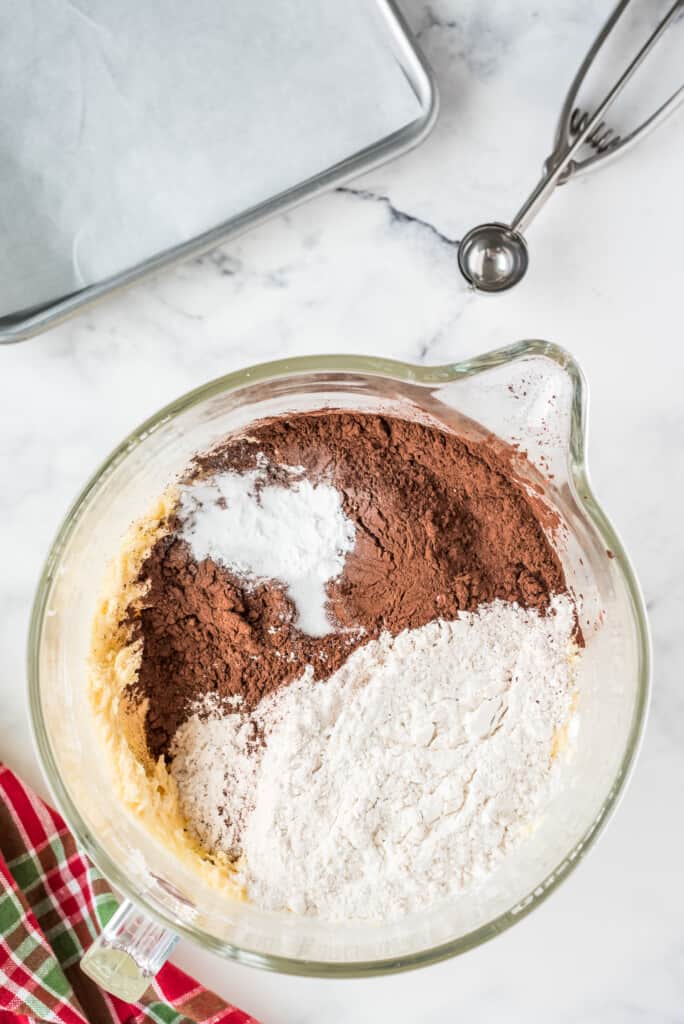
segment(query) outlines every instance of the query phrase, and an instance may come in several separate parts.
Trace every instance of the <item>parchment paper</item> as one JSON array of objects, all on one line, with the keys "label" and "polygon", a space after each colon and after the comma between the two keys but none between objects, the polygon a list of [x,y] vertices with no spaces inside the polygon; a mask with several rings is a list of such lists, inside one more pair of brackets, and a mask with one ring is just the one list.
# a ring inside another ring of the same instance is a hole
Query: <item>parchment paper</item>
[{"label": "parchment paper", "polygon": [[372,0],[65,0],[2,0],[0,11],[0,317],[61,296],[101,280],[204,231],[321,172],[420,117],[420,105],[390,48],[386,29]]}]

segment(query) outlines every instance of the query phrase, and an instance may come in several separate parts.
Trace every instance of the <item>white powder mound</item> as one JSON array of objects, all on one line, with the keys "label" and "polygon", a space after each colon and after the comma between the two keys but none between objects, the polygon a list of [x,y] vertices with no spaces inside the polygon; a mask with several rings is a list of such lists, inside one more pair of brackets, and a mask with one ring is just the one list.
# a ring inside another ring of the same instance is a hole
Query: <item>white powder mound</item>
[{"label": "white powder mound", "polygon": [[[332,630],[326,612],[326,584],[341,574],[346,554],[355,546],[354,523],[344,515],[338,490],[322,482],[314,485],[307,479],[295,480],[290,487],[266,484],[264,467],[246,473],[228,472],[214,476],[210,481],[194,483],[182,489],[180,509],[184,522],[182,534],[198,561],[208,557],[226,566],[247,581],[277,580],[284,585],[298,612],[297,627],[311,636],[324,636]],[[302,470],[298,467],[282,467],[295,475]]]},{"label": "white powder mound", "polygon": [[[251,901],[263,907],[311,915],[330,920],[389,920],[462,892],[485,879],[543,811],[552,795],[559,768],[553,756],[554,738],[572,714],[574,684],[571,657],[574,607],[567,597],[556,597],[547,617],[498,601],[454,622],[436,621],[392,639],[388,634],[355,651],[340,670],[324,682],[314,682],[309,671],[297,682],[262,701],[255,713],[268,743],[245,757],[239,713],[206,722],[195,716],[176,733],[173,767],[187,819],[207,848],[235,852],[240,828],[244,879]],[[218,813],[215,793],[220,790],[224,813]]]},{"label": "white powder mound", "polygon": [[[209,697],[205,702],[203,722],[196,717],[182,727],[186,734],[177,736],[173,750],[173,773],[181,788],[181,808],[185,819],[190,822],[206,849],[221,850],[235,860],[240,854],[240,839],[247,815],[253,806],[256,767],[254,726],[243,713],[233,712],[218,718],[218,704]],[[216,751],[230,751],[227,758]]]}]

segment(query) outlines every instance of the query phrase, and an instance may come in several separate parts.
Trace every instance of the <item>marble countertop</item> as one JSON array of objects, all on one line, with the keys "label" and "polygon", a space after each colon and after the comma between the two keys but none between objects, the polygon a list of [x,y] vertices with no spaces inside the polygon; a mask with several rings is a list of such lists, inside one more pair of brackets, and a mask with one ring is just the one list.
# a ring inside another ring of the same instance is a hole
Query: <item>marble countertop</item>
[{"label": "marble countertop", "polygon": [[445,362],[530,336],[554,340],[577,356],[591,385],[590,461],[595,489],[620,531],[640,577],[651,618],[655,658],[654,699],[643,752],[623,804],[595,851],[547,903],[503,936],[457,960],[396,977],[342,982],[279,977],[223,962],[182,942],[176,960],[264,1021],[310,1024],[368,1020],[443,1022],[458,1016],[465,1020],[621,1024],[684,1021],[684,826],[682,819],[684,688],[682,477],[684,352],[683,275],[678,231],[684,222],[684,114],[614,166],[560,190],[529,232],[532,268],[520,289],[494,298],[470,294],[459,279],[454,240],[479,220],[509,218],[536,178],[550,144],[559,105],[573,70],[611,4],[566,0],[546,5],[465,0],[403,0],[402,6],[436,72],[442,97],[442,116],[422,148],[217,250],[109,301],[34,340],[0,351],[1,511],[0,633],[0,756],[45,793],[29,734],[25,694],[25,642],[30,603],[47,547],[71,499],[107,453],[130,429],[169,400],[206,380],[247,364],[291,354],[334,352],[374,353],[424,363]]}]

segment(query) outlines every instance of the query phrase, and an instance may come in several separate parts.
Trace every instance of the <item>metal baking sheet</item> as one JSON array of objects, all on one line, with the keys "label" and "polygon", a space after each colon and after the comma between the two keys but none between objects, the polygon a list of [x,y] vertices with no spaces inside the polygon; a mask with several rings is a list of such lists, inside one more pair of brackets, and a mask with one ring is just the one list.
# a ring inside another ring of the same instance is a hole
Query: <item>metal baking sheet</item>
[{"label": "metal baking sheet", "polygon": [[0,7],[0,53],[3,67],[0,110],[0,342],[25,339],[107,293],[175,261],[197,253],[416,144],[433,126],[437,102],[433,79],[392,0],[348,0],[343,4],[317,0],[82,0],[4,0]]}]

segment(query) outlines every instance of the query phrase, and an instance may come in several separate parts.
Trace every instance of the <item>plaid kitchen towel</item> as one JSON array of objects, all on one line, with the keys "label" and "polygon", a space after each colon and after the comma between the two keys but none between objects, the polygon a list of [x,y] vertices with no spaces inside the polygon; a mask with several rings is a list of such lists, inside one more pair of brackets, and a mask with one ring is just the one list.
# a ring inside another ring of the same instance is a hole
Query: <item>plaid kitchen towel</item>
[{"label": "plaid kitchen towel", "polygon": [[117,902],[107,883],[78,849],[63,820],[0,762],[0,1024],[26,1024],[30,1021],[46,1021],[55,1024],[203,1024],[258,1024],[254,1019],[207,990],[168,962],[138,1003],[129,1005],[102,991],[79,970],[80,957],[117,908]]}]

